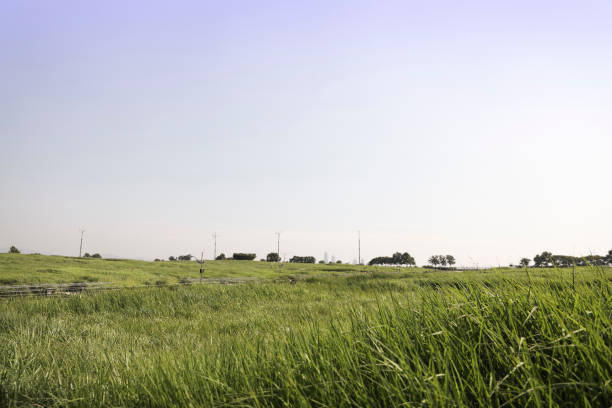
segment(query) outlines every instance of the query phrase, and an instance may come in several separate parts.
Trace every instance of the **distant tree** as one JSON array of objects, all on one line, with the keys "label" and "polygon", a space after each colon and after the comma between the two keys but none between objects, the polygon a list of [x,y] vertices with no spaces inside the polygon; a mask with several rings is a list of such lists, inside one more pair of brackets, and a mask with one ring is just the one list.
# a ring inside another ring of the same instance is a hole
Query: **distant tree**
[{"label": "distant tree", "polygon": [[384,256],[379,256],[381,257],[376,257],[371,260],[368,264],[371,265],[389,265],[393,264],[393,259],[392,257]]},{"label": "distant tree", "polygon": [[154,259],[154,262],[158,262],[162,261],[158,258]]},{"label": "distant tree", "polygon": [[321,264],[325,264],[325,260],[321,260],[317,263]]},{"label": "distant tree", "polygon": [[609,250],[609,251],[605,258],[607,263],[607,264],[612,265],[612,250]]},{"label": "distant tree", "polygon": [[342,264],[342,261],[341,260],[337,260],[336,263],[338,264]]},{"label": "distant tree", "polygon": [[443,255],[438,255],[438,259],[440,264],[444,267],[447,265],[447,258]]},{"label": "distant tree", "polygon": [[235,260],[253,260],[256,258],[256,254],[252,253],[233,253],[233,254],[232,258]]},{"label": "distant tree", "polygon": [[225,260],[226,258],[225,254],[223,253],[222,253],[216,257],[215,260]]},{"label": "distant tree", "polygon": [[524,267],[528,267],[530,262],[531,262],[531,260],[527,258],[522,258],[520,261],[520,265]]},{"label": "distant tree", "polygon": [[176,258],[173,256],[169,256],[168,260],[171,261],[176,261]]},{"label": "distant tree", "polygon": [[186,254],[188,255],[182,255],[178,256],[178,260],[181,261],[187,261],[192,260],[190,259],[194,257],[190,254]]},{"label": "distant tree", "polygon": [[278,253],[274,252],[267,254],[266,260],[269,262],[280,262],[281,260],[281,259]]},{"label": "distant tree", "polygon": [[101,255],[98,253],[94,253],[92,256],[92,258],[96,258],[101,259]]},{"label": "distant tree", "polygon": [[431,265],[436,266],[439,264],[440,264],[439,257],[436,255],[432,255],[429,259],[428,261]]},{"label": "distant tree", "polygon": [[410,253],[405,252],[401,255],[401,264],[404,265],[416,265],[415,259],[409,254]]},{"label": "distant tree", "polygon": [[563,267],[568,267],[576,264],[577,258],[573,257],[574,256],[560,255],[552,255],[552,262],[554,266]]},{"label": "distant tree", "polygon": [[545,265],[546,266],[550,266],[548,265],[552,264],[552,253],[547,251],[543,251],[541,255],[543,261]]},{"label": "distant tree", "polygon": [[584,259],[588,264],[598,266],[602,266],[606,264],[606,258],[599,255],[588,255],[590,256],[585,256]]},{"label": "distant tree", "polygon": [[541,256],[538,254],[536,254],[533,258],[534,266],[537,267],[541,267],[543,262]]},{"label": "distant tree", "polygon": [[446,260],[449,265],[452,266],[456,263],[454,256],[450,255],[446,255]]},{"label": "distant tree", "polygon": [[15,254],[19,254],[20,252],[15,246],[11,246],[9,250],[9,253]]},{"label": "distant tree", "polygon": [[90,254],[86,252],[83,256],[85,258],[89,258],[92,256]]}]

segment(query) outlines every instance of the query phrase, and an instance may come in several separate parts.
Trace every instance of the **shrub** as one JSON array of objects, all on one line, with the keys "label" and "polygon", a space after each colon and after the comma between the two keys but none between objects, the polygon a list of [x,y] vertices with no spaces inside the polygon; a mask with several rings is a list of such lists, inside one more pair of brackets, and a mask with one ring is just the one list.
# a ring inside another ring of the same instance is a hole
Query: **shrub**
[{"label": "shrub", "polygon": [[223,253],[222,253],[216,257],[215,260],[225,260],[226,258],[225,254]]},{"label": "shrub", "polygon": [[256,254],[252,253],[233,253],[233,254],[232,258],[235,260],[253,260],[256,258]]},{"label": "shrub", "polygon": [[295,263],[313,263],[313,265],[316,261],[314,256],[293,256],[290,260],[290,262]]},{"label": "shrub", "polygon": [[413,257],[409,253],[405,252],[404,253],[396,252],[391,257],[385,256],[376,257],[372,259],[369,263],[369,265],[415,265],[415,261]]},{"label": "shrub", "polygon": [[90,254],[86,252],[83,256],[85,258],[89,258],[92,256]]},{"label": "shrub", "polygon": [[101,255],[98,253],[94,253],[92,256],[92,258],[94,258],[101,259]]},{"label": "shrub", "polygon": [[11,246],[9,250],[9,253],[14,253],[19,254],[20,252],[15,246]]},{"label": "shrub", "polygon": [[270,262],[279,262],[281,259],[278,253],[272,252],[274,253],[269,253],[266,258],[267,261]]}]

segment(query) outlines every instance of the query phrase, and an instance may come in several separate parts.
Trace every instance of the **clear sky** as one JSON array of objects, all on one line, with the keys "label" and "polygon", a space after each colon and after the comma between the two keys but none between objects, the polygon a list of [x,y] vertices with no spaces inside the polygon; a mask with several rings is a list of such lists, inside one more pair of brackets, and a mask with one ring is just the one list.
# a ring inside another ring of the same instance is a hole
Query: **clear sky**
[{"label": "clear sky", "polygon": [[461,265],[508,264],[545,250],[572,255],[607,252],[612,246],[612,1],[315,1],[311,2],[219,1],[39,1],[3,0],[0,4],[0,251],[13,245],[31,252],[78,255],[79,229],[85,229],[84,250],[112,256],[150,259],[203,251],[212,256],[212,233],[217,231],[219,252],[256,252],[259,258],[276,248],[275,231],[281,231],[281,254],[323,256],[324,252],[350,262],[357,257],[357,230],[361,230],[364,260],[401,250],[410,252],[421,265],[432,254],[453,254]]}]

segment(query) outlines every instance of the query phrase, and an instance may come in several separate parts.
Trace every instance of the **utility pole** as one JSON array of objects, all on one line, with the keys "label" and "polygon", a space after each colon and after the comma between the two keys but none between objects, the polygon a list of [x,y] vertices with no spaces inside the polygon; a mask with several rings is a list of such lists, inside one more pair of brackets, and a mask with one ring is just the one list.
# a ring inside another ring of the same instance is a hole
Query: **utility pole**
[{"label": "utility pole", "polygon": [[216,231],[213,235],[214,241],[214,252],[213,259],[216,259],[217,248],[217,244],[216,239],[217,241],[217,236]]},{"label": "utility pole", "polygon": [[282,259],[280,255],[280,232],[278,232],[274,233],[277,235],[277,253],[279,261],[278,262],[278,271],[279,275],[280,275],[282,267],[283,261],[282,263]]},{"label": "utility pole", "polygon": [[83,236],[84,230],[80,230],[81,234],[80,242],[79,257],[80,259],[82,251]]},{"label": "utility pole", "polygon": [[275,234],[277,235],[277,253],[280,259],[280,232],[276,232]]},{"label": "utility pole", "polygon": [[360,230],[358,230],[358,264],[360,265],[362,264],[361,260],[360,249]]}]

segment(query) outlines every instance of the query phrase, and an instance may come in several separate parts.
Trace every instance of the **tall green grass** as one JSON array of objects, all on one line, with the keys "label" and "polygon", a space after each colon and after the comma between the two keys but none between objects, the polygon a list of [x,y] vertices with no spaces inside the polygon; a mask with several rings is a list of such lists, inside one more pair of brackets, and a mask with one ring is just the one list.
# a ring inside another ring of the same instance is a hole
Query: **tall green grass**
[{"label": "tall green grass", "polygon": [[313,277],[295,284],[259,283],[236,286],[195,286],[118,291],[77,297],[16,299],[0,302],[0,406],[158,406],[351,407],[372,406],[473,407],[477,406],[540,407],[609,407],[612,403],[612,353],[610,271],[581,272],[574,285],[567,271],[533,271],[528,278],[524,271],[483,273],[378,273],[332,278]]}]

